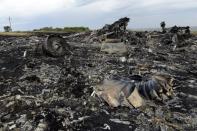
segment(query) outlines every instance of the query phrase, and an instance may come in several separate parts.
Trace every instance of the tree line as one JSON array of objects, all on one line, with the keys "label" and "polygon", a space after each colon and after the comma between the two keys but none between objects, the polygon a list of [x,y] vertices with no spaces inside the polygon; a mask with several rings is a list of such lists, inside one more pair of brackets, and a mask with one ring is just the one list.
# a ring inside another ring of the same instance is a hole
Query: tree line
[{"label": "tree line", "polygon": [[70,27],[58,28],[48,27],[44,27],[39,29],[35,29],[32,31],[39,32],[86,32],[91,30],[87,27]]}]

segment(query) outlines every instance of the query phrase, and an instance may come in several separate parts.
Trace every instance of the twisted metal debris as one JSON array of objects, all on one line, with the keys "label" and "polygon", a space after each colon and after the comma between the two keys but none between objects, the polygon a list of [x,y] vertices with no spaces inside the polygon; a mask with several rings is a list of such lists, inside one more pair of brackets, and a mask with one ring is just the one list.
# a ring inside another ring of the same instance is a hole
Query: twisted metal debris
[{"label": "twisted metal debris", "polygon": [[[0,37],[0,91],[0,130],[23,130],[27,131],[38,130],[133,130],[137,131],[142,130],[197,130],[197,107],[196,94],[197,56],[196,52],[197,48],[197,39],[194,35],[179,42],[175,50],[173,50],[173,43],[166,44],[162,43],[162,32],[137,32],[125,30],[124,40],[119,38],[114,40],[109,36],[103,40],[103,37],[98,36],[96,31],[77,34],[57,36],[63,42],[50,42],[49,47],[51,51],[43,52],[42,47],[45,42],[46,45],[46,37],[42,36],[22,37]],[[127,49],[126,53],[121,54],[115,53],[111,53],[101,51],[102,44],[108,42],[114,44],[122,42]],[[105,92],[108,87],[101,91],[98,87],[105,80],[110,81],[112,86],[116,80],[116,85],[111,87],[109,92]],[[114,91],[114,96],[119,93],[119,97],[110,97],[113,102],[107,101],[106,97],[97,97],[99,91],[101,95],[109,96]],[[60,55],[52,55],[61,48],[65,48],[65,53]],[[61,43],[68,45],[66,49]],[[163,76],[154,76],[158,73]],[[127,81],[131,86],[126,86]],[[171,40],[170,36],[166,41]],[[174,78],[173,84],[171,78]],[[120,89],[124,89],[121,93]],[[141,106],[141,103],[146,105]]]}]

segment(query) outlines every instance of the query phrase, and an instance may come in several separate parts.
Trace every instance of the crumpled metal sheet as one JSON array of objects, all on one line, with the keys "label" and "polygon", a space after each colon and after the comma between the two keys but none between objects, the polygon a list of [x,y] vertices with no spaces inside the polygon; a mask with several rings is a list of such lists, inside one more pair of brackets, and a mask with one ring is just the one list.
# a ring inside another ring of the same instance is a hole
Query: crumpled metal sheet
[{"label": "crumpled metal sheet", "polygon": [[115,107],[122,106],[133,107],[137,108],[142,106],[145,105],[145,101],[148,100],[157,100],[162,101],[169,97],[173,95],[173,91],[172,86],[173,78],[167,78],[167,76],[161,75],[156,75],[151,78],[151,79],[147,81],[137,82],[132,82],[121,80],[120,81],[116,80],[105,80],[102,84],[97,86],[98,88],[97,95],[107,102],[110,107]]}]

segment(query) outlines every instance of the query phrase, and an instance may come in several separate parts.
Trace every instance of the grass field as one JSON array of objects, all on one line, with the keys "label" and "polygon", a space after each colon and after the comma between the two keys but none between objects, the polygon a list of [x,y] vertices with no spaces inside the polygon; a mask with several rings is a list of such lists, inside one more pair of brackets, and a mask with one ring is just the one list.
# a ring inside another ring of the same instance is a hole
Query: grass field
[{"label": "grass field", "polygon": [[20,37],[31,36],[36,35],[49,34],[49,35],[52,34],[57,34],[60,33],[58,34],[65,33],[69,33],[67,32],[58,32],[60,31],[56,32],[58,31],[54,32],[56,31],[51,32],[47,31],[31,31],[33,32],[29,31],[31,32],[0,32],[0,36],[9,36],[13,37],[11,36],[16,37]]},{"label": "grass field", "polygon": [[31,36],[33,34],[30,32],[0,32],[0,36],[19,36],[17,37],[24,36]]},{"label": "grass field", "polygon": [[195,32],[192,32],[192,34],[197,35],[197,31],[193,31]]}]

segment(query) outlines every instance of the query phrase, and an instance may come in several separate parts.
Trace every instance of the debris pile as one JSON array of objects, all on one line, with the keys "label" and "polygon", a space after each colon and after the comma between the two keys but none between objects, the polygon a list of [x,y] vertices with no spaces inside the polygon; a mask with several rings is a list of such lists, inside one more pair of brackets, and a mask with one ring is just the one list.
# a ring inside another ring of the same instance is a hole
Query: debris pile
[{"label": "debris pile", "polygon": [[[173,43],[165,44],[161,42],[162,36],[169,33],[155,32],[136,32],[125,30],[128,20],[120,19],[119,21],[99,31],[61,36],[57,35],[51,36],[46,40],[45,36],[22,37],[0,37],[0,91],[0,130],[13,130],[36,131],[55,130],[132,130],[136,131],[143,130],[197,130],[197,83],[197,58],[197,39],[194,35],[183,39],[186,43],[173,49]],[[109,32],[116,33],[121,37],[107,35]],[[124,53],[120,53],[122,49],[126,49]],[[125,33],[120,33],[118,28]],[[103,36],[106,36],[103,40]]]},{"label": "debris pile", "polygon": [[142,81],[137,83],[134,79],[133,81],[131,80],[127,81],[123,79],[118,81],[116,80],[105,80],[103,84],[98,86],[98,89],[102,91],[98,91],[97,94],[101,97],[112,107],[117,107],[121,105],[124,106],[133,107],[137,108],[145,104],[145,101],[146,99],[151,100],[155,100],[162,101],[166,99],[171,96],[172,96],[173,92],[172,85],[173,80],[172,78],[168,78],[160,75],[156,75],[151,79],[149,80],[144,82]]}]

